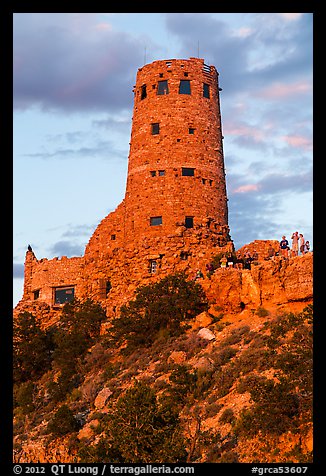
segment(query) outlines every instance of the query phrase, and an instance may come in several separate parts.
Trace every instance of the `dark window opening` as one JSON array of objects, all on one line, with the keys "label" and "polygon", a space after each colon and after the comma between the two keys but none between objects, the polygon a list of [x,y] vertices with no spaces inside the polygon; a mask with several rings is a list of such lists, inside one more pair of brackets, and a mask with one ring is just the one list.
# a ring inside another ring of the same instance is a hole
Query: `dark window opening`
[{"label": "dark window opening", "polygon": [[195,132],[195,128],[189,128],[189,134],[194,134]]},{"label": "dark window opening", "polygon": [[194,168],[190,168],[182,167],[182,176],[194,176],[194,172],[195,170]]},{"label": "dark window opening", "polygon": [[203,85],[203,97],[208,98],[210,98],[210,92],[209,85],[205,83]]},{"label": "dark window opening", "polygon": [[180,259],[184,260],[188,260],[188,256],[189,256],[188,252],[182,251],[181,251],[180,255]]},{"label": "dark window opening", "polygon": [[145,99],[147,96],[146,85],[142,85],[141,88],[141,100]]},{"label": "dark window opening", "polygon": [[168,82],[167,80],[161,80],[163,81],[158,81],[158,85],[157,92],[158,95],[164,95],[169,93]]},{"label": "dark window opening", "polygon": [[180,142],[182,140],[179,138],[178,137],[177,142]]},{"label": "dark window opening", "polygon": [[202,183],[205,184],[206,184],[206,179],[202,178]]},{"label": "dark window opening", "polygon": [[214,181],[210,179],[209,181],[209,185],[212,186],[213,182]]},{"label": "dark window opening", "polygon": [[106,295],[109,293],[112,288],[111,282],[109,281],[106,282],[106,287],[105,289]]},{"label": "dark window opening", "polygon": [[150,224],[151,226],[155,226],[162,225],[162,216],[159,216],[155,217],[151,217],[150,220]]},{"label": "dark window opening", "polygon": [[66,287],[64,288],[55,288],[54,293],[54,304],[58,304],[59,305],[64,304],[68,302],[71,302],[74,298],[74,287]]},{"label": "dark window opening", "polygon": [[193,228],[194,224],[194,220],[193,222],[194,217],[186,216],[185,219],[185,227],[188,228]]},{"label": "dark window opening", "polygon": [[159,77],[163,78],[161,77],[163,77],[163,73],[159,73]]},{"label": "dark window opening", "polygon": [[172,61],[166,61],[166,65],[168,69],[169,68],[172,66]]},{"label": "dark window opening", "polygon": [[179,90],[179,94],[186,94],[190,95],[191,93],[190,80],[180,80]]},{"label": "dark window opening", "polygon": [[157,261],[155,260],[150,260],[149,263],[149,272],[152,273],[156,273],[158,265],[157,266]]},{"label": "dark window opening", "polygon": [[165,174],[165,170],[159,170],[158,172],[159,176],[164,176]]},{"label": "dark window opening", "polygon": [[35,290],[33,293],[33,299],[35,300],[39,299],[40,294],[40,290]]},{"label": "dark window opening", "polygon": [[159,133],[159,129],[160,131],[159,124],[160,123],[153,123],[151,124],[152,130],[152,135],[160,134]]},{"label": "dark window opening", "polygon": [[116,240],[116,235],[114,234],[111,235],[111,240]]},{"label": "dark window opening", "polygon": [[187,77],[188,77],[189,72],[188,74],[188,72],[184,72],[184,76]]},{"label": "dark window opening", "polygon": [[156,171],[150,171],[151,176],[154,177],[156,176]]}]

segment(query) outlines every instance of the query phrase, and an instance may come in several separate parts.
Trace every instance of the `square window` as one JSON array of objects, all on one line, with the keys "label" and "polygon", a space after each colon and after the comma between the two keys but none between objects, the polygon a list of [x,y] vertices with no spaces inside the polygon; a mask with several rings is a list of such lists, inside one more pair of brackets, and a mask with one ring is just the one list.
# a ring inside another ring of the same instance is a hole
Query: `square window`
[{"label": "square window", "polygon": [[150,220],[150,226],[157,226],[162,225],[162,216],[157,216],[155,217],[151,217]]},{"label": "square window", "polygon": [[111,240],[116,240],[116,235],[114,234],[111,235]]},{"label": "square window", "polygon": [[159,129],[160,131],[159,124],[160,123],[152,123],[151,125],[152,135],[160,134],[159,133]]},{"label": "square window", "polygon": [[169,93],[168,82],[167,80],[161,80],[163,81],[158,81],[158,85],[157,92],[158,95],[164,95]]},{"label": "square window", "polygon": [[205,83],[203,83],[203,97],[208,98],[210,98],[210,92],[209,85]]},{"label": "square window", "polygon": [[185,224],[186,228],[193,228],[194,224],[193,218],[195,217],[187,216],[185,218]]},{"label": "square window", "polygon": [[158,172],[159,176],[164,176],[165,174],[165,170],[159,170]]},{"label": "square window", "polygon": [[195,170],[194,168],[190,168],[182,167],[182,176],[194,176],[194,172]]},{"label": "square window", "polygon": [[190,95],[191,93],[190,80],[180,80],[179,90],[179,94],[186,94]]},{"label": "square window", "polygon": [[195,132],[195,128],[189,128],[189,134],[194,134]]},{"label": "square window", "polygon": [[150,171],[151,176],[154,177],[156,176],[156,171]]},{"label": "square window", "polygon": [[66,287],[62,288],[55,288],[54,291],[54,304],[58,305],[64,304],[67,302],[71,302],[74,298],[74,287]]}]

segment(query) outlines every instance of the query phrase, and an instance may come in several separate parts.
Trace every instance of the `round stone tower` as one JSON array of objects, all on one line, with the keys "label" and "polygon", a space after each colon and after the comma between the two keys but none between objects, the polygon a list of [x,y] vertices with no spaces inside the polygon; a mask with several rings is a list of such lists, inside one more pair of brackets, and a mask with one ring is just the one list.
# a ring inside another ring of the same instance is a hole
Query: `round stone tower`
[{"label": "round stone tower", "polygon": [[191,58],[156,61],[139,68],[134,89],[134,104],[126,192],[123,201],[99,223],[89,241],[83,257],[38,260],[30,249],[26,255],[24,301],[40,300],[57,309],[73,297],[97,299],[105,305],[108,315],[115,316],[117,308],[132,298],[135,289],[140,285],[155,281],[175,272],[184,271],[191,277],[199,269],[204,272],[216,255],[235,250],[229,233],[227,200],[223,152],[218,77],[215,67],[206,65],[203,59]]},{"label": "round stone tower", "polygon": [[205,65],[203,59],[191,58],[187,60],[177,59],[156,61],[139,68],[134,89],[134,105],[125,204],[125,221],[126,233],[136,240],[152,236],[165,236],[175,233],[177,227],[183,226],[187,229],[200,226],[210,220],[223,227],[228,225],[228,216],[219,96],[218,73],[215,67]]}]

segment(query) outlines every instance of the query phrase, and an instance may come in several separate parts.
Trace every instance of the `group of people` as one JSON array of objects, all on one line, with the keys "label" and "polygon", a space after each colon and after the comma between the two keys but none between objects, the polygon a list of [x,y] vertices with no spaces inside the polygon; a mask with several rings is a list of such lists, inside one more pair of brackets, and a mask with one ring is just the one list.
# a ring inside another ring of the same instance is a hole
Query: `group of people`
[{"label": "group of people", "polygon": [[289,243],[285,235],[282,236],[282,240],[280,242],[280,252],[281,256],[288,258],[289,257],[298,256],[299,254],[304,255],[310,251],[310,244],[308,240],[306,242],[302,233],[299,234],[298,231],[292,233],[291,239],[292,241],[290,249]]},{"label": "group of people", "polygon": [[[270,244],[264,259],[267,260],[274,259],[275,256],[282,256],[287,258],[300,255],[298,254],[304,255],[310,251],[310,245],[309,241],[305,241],[303,234],[296,231],[291,236],[292,243],[290,248],[289,243],[284,234],[279,244],[279,250],[277,250]],[[258,264],[258,254],[256,250],[251,251],[246,247],[242,255],[240,251],[236,253],[228,252],[222,255],[217,266],[223,268],[251,269],[251,264]],[[207,263],[206,268],[207,276],[210,277],[214,272],[216,268],[212,263]],[[195,274],[193,280],[204,278],[202,271],[198,269]]]}]

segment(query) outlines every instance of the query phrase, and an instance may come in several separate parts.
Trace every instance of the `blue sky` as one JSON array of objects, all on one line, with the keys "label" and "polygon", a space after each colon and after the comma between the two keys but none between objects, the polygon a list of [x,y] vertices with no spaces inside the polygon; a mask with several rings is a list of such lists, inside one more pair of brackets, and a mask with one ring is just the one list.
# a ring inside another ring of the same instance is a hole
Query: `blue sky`
[{"label": "blue sky", "polygon": [[14,260],[14,306],[22,296],[23,266],[27,245],[31,244],[37,257],[83,256],[86,245],[99,222],[122,201],[125,189],[133,103],[132,91],[138,67],[160,59],[200,57],[208,64],[213,64],[220,73],[221,103],[227,188],[229,201],[229,224],[236,249],[256,239],[280,239],[284,233],[289,239],[293,231],[300,231],[312,244],[312,127],[312,57],[313,13],[15,13],[14,17],[14,158],[13,162]]}]

